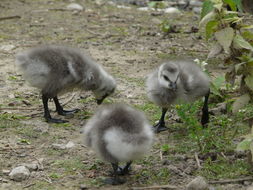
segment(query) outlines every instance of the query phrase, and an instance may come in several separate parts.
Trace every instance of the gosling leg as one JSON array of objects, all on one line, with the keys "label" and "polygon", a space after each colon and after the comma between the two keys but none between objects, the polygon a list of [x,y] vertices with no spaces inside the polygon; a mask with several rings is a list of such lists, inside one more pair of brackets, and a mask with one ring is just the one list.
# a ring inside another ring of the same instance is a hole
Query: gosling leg
[{"label": "gosling leg", "polygon": [[59,119],[52,118],[49,111],[48,104],[48,100],[49,98],[44,94],[42,94],[42,99],[44,110],[44,118],[45,118],[47,122],[52,123],[63,123],[67,122],[67,121]]},{"label": "gosling leg", "polygon": [[64,110],[62,106],[61,106],[57,97],[57,96],[53,98],[56,108],[56,110],[59,115],[63,115],[64,116],[73,114],[79,111],[79,109],[69,110]]},{"label": "gosling leg", "polygon": [[203,127],[206,127],[209,121],[209,116],[208,105],[208,101],[210,93],[210,89],[205,97],[203,106],[202,110],[202,114],[201,123]]},{"label": "gosling leg", "polygon": [[127,163],[123,169],[121,171],[120,175],[125,175],[129,174],[129,172],[131,169],[131,167],[130,167],[132,163],[132,161],[131,161],[127,162]]},{"label": "gosling leg", "polygon": [[113,176],[114,177],[105,179],[104,183],[106,184],[115,185],[119,185],[125,183],[125,180],[120,179],[118,174],[118,170],[119,168],[118,163],[111,163],[113,170]]},{"label": "gosling leg", "polygon": [[166,108],[162,108],[162,113],[161,117],[159,121],[154,127],[154,132],[157,133],[167,130],[169,129],[165,126],[165,120],[164,122],[165,116],[165,115],[168,109]]}]

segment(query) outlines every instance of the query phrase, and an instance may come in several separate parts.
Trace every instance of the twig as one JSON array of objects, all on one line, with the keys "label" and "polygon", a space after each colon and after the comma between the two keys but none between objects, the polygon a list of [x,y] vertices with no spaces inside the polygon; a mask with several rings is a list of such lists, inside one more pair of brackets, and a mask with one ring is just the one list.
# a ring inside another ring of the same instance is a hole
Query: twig
[{"label": "twig", "polygon": [[52,182],[52,181],[47,175],[46,178],[43,178],[45,181],[51,184]]},{"label": "twig", "polygon": [[69,9],[65,8],[50,8],[47,10],[52,11],[69,11]]},{"label": "twig", "polygon": [[163,160],[163,155],[161,150],[160,153],[160,159]]},{"label": "twig", "polygon": [[200,170],[201,167],[200,162],[198,156],[198,154],[196,153],[194,154],[197,164],[197,165]]},{"label": "twig", "polygon": [[69,103],[69,102],[73,100],[73,99],[76,95],[76,93],[73,93],[71,97],[63,103],[62,102],[62,106],[64,106]]},{"label": "twig", "polygon": [[18,15],[15,15],[13,16],[0,17],[0,21],[10,19],[16,19],[16,18],[20,19],[22,17]]},{"label": "twig", "polygon": [[164,185],[160,186],[156,186],[142,187],[132,187],[133,190],[138,190],[153,189],[182,189],[182,187],[169,185]]},{"label": "twig", "polygon": [[9,139],[7,139],[10,150],[11,150],[16,153],[17,153],[13,147],[12,146]]},{"label": "twig", "polygon": [[245,178],[235,179],[229,179],[223,180],[213,181],[209,181],[209,184],[222,184],[231,183],[235,183],[247,181],[253,181],[253,177],[243,177]]},{"label": "twig", "polygon": [[0,107],[0,110],[34,110],[38,108],[30,107]]},{"label": "twig", "polygon": [[23,186],[23,188],[27,188],[32,186],[36,184],[37,183],[33,183]]},{"label": "twig", "polygon": [[11,150],[15,152],[15,150],[20,149],[34,149],[34,147],[15,147],[15,148],[10,146],[9,144],[10,147],[2,147],[1,146],[0,151],[10,151]]},{"label": "twig", "polygon": [[228,159],[222,151],[221,153],[222,157],[227,160],[228,160]]},{"label": "twig", "polygon": [[85,30],[92,34],[97,36],[101,36],[103,34],[96,33],[86,28]]}]

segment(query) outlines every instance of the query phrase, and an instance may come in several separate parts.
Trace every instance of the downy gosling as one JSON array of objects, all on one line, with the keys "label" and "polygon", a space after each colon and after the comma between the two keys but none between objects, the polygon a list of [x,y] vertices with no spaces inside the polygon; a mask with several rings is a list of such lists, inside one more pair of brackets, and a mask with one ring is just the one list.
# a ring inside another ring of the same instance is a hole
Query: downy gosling
[{"label": "downy gosling", "polygon": [[209,78],[201,69],[198,65],[191,61],[185,60],[175,60],[173,61],[169,61],[161,65],[152,73],[148,77],[146,83],[148,96],[151,101],[156,104],[162,108],[162,114],[160,119],[158,123],[154,127],[154,131],[157,133],[168,129],[165,125],[164,119],[167,111],[173,103],[174,104],[187,103],[192,102],[202,97],[205,97],[203,106],[202,111],[202,116],[201,123],[204,127],[209,121],[208,104],[208,99],[210,91],[210,85]]},{"label": "downy gosling", "polygon": [[48,100],[52,98],[55,104],[57,113],[60,115],[66,115],[76,113],[77,109],[69,111],[63,109],[58,99],[58,94],[66,92],[75,88],[83,89],[88,91],[91,90],[95,95],[98,104],[101,104],[104,99],[109,95],[113,93],[116,87],[116,83],[113,77],[109,74],[89,56],[84,54],[77,49],[61,46],[56,46],[51,45],[47,46],[43,46],[34,48],[30,50],[17,54],[16,59],[16,65],[23,76],[25,80],[29,82],[31,86],[35,87],[41,90],[44,109],[44,116],[47,122],[59,123],[68,122],[64,120],[52,118],[49,111],[48,104]]},{"label": "downy gosling", "polygon": [[[114,104],[101,107],[95,114],[86,124],[83,129],[85,144],[89,147],[103,160],[111,163],[113,170],[113,178],[109,178],[105,180],[105,183],[114,185],[121,184],[125,182],[124,180],[119,178],[119,175],[123,175],[128,174],[130,166],[133,160],[138,159],[142,157],[150,151],[153,140],[153,135],[152,126],[148,122],[145,116],[142,112],[136,110],[129,106],[122,104]],[[126,162],[126,164],[123,168],[119,167],[119,162]]]}]

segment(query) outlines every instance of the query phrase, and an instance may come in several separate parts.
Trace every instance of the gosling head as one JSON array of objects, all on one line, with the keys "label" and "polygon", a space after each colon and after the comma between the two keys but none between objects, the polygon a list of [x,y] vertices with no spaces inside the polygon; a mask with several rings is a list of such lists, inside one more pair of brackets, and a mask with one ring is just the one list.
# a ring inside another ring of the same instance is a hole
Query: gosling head
[{"label": "gosling head", "polygon": [[116,82],[113,77],[109,76],[103,81],[102,82],[99,88],[93,91],[95,97],[98,105],[100,105],[106,97],[112,94],[115,90],[116,86]]},{"label": "gosling head", "polygon": [[168,62],[163,64],[159,67],[158,76],[159,84],[165,88],[172,90],[176,90],[177,88],[177,83],[179,75],[179,66],[177,64],[170,62]]}]

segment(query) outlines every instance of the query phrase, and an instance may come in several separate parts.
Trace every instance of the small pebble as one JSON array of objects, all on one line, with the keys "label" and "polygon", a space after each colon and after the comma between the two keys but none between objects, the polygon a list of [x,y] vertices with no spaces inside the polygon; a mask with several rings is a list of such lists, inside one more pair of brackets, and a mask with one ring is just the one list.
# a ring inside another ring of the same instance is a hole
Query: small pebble
[{"label": "small pebble", "polygon": [[83,11],[83,7],[80,5],[76,3],[72,3],[68,5],[67,8],[69,10],[74,10]]},{"label": "small pebble", "polygon": [[209,190],[209,186],[204,178],[200,176],[197,177],[191,181],[191,182],[187,184],[186,189],[187,190]]},{"label": "small pebble", "polygon": [[12,180],[17,181],[19,182],[27,179],[30,175],[30,171],[24,166],[20,166],[15,168],[10,172],[9,176]]}]

